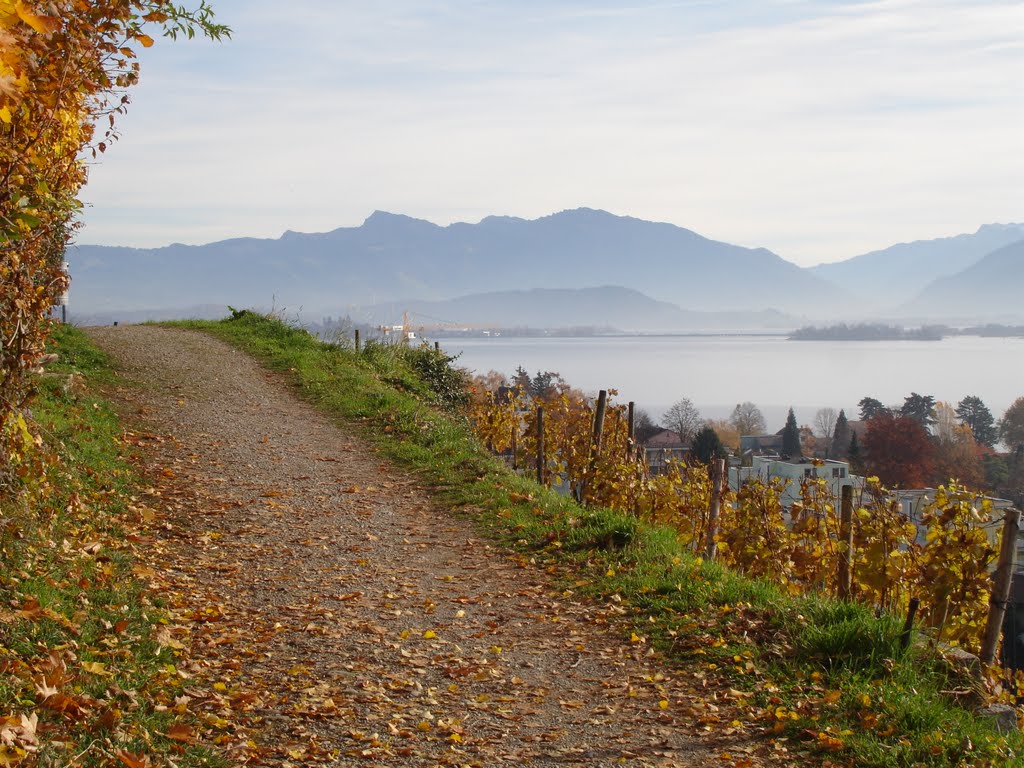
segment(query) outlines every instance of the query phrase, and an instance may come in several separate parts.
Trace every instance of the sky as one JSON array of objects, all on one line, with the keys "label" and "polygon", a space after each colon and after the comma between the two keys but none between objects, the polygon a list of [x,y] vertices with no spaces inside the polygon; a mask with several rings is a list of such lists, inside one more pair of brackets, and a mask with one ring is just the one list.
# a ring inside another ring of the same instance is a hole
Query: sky
[{"label": "sky", "polygon": [[119,126],[122,136],[91,169],[79,242],[146,247],[357,226],[378,208],[444,224],[501,214],[531,219],[580,206],[676,224],[711,238],[772,251],[801,266],[834,261],[901,242],[974,232],[981,224],[1024,222],[1024,2],[977,0],[690,0],[622,3],[603,0],[390,0],[380,3],[321,0],[212,0],[218,20],[234,29],[227,42],[159,40],[141,56],[142,79]]}]

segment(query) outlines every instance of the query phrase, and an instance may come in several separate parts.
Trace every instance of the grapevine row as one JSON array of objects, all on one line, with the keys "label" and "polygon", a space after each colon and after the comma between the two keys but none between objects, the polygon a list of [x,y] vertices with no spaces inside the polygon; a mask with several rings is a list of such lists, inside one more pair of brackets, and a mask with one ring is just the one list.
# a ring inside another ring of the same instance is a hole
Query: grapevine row
[{"label": "grapevine row", "polygon": [[[581,498],[582,503],[628,512],[644,520],[673,527],[681,543],[697,555],[705,555],[714,481],[708,466],[697,461],[674,463],[666,473],[652,474],[630,436],[626,406],[609,403],[599,444],[594,439],[595,401],[569,389],[534,400],[513,389],[493,392],[475,388],[469,415],[479,438],[495,452],[509,456],[519,468],[532,468],[537,460],[544,464],[546,484]],[[902,613],[913,596],[920,600],[922,621],[938,639],[976,649],[984,633],[992,583],[990,574],[999,544],[988,532],[994,522],[991,504],[954,480],[938,489],[916,524],[904,513],[898,500],[871,477],[857,493],[854,502],[850,597],[883,610]],[[784,506],[785,480],[748,480],[738,490],[722,487],[715,540],[718,560],[745,574],[772,582],[793,595],[812,593],[840,597],[839,562],[848,545],[841,535],[840,503],[824,478],[804,478],[798,502]],[[543,408],[544,429],[543,456],[538,456],[537,408]]]}]

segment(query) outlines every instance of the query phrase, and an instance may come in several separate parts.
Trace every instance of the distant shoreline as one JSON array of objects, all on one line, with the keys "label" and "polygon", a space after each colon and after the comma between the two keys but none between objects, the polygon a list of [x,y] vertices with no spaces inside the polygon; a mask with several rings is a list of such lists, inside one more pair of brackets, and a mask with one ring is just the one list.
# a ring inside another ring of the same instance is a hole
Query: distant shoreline
[{"label": "distant shoreline", "polygon": [[800,328],[788,335],[788,340],[801,341],[939,341],[951,336],[974,336],[988,338],[1015,338],[1024,337],[1024,326],[987,325],[962,328],[957,328],[941,325],[927,325],[911,328],[878,324],[857,324],[853,325],[839,324],[834,326],[821,327],[809,326]]},{"label": "distant shoreline", "polygon": [[486,333],[478,331],[467,332],[428,331],[423,334],[430,339],[459,338],[463,339],[528,338],[534,339],[543,338],[576,338],[580,339],[593,338],[605,339],[638,338],[652,339],[667,338],[719,338],[723,337],[746,338],[756,337],[771,338],[788,338],[791,331],[730,330],[716,331],[676,331],[654,332],[632,331],[606,331],[591,333],[584,333],[556,330],[499,329]]}]

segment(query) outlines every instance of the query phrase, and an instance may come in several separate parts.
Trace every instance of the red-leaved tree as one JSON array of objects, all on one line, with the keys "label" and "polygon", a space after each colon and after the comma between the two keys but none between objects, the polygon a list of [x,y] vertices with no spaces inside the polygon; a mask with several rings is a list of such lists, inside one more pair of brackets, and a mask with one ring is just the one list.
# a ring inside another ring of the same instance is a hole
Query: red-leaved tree
[{"label": "red-leaved tree", "polygon": [[888,412],[880,412],[868,421],[864,444],[866,456],[865,464],[869,474],[876,475],[884,486],[907,488],[924,487],[931,477],[934,469],[935,448],[929,433],[919,421],[907,416],[896,416]]}]

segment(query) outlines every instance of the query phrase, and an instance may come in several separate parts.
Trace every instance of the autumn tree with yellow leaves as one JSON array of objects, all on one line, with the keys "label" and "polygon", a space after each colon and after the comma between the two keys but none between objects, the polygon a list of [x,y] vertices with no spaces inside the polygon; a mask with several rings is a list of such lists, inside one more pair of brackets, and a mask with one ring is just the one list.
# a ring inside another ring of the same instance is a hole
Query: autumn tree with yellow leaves
[{"label": "autumn tree with yellow leaves", "polygon": [[50,309],[67,286],[69,279],[63,268],[63,254],[76,228],[76,215],[81,206],[77,196],[87,179],[86,160],[103,153],[116,138],[117,117],[125,111],[129,90],[139,78],[138,50],[155,44],[150,32],[172,37],[204,34],[217,40],[230,34],[229,28],[214,23],[212,10],[203,2],[192,10],[161,0],[0,0],[0,265],[0,486],[18,461],[31,437],[22,412],[30,393],[28,374],[44,350]]}]

